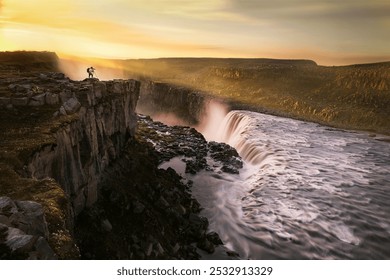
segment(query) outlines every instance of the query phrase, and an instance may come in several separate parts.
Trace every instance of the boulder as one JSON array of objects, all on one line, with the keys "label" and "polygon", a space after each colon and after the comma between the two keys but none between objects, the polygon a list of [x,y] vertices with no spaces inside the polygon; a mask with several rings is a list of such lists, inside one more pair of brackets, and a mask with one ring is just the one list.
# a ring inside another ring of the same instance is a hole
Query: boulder
[{"label": "boulder", "polygon": [[72,97],[63,104],[63,106],[67,114],[73,114],[77,112],[80,108],[81,107],[81,103],[76,99],[78,98]]},{"label": "boulder", "polygon": [[46,239],[49,235],[47,224],[45,220],[43,208],[39,203],[32,201],[14,201],[8,197],[0,197],[0,259],[57,259],[56,255],[50,247]]},{"label": "boulder", "polygon": [[9,217],[13,214],[17,213],[18,211],[17,207],[13,200],[12,200],[8,197],[0,197],[0,214],[5,215],[3,216]]},{"label": "boulder", "polygon": [[28,234],[44,236],[47,239],[49,235],[47,224],[44,215],[43,207],[38,203],[31,201],[16,201],[16,204],[19,210],[19,213],[22,214],[18,221],[16,220],[18,226],[17,227],[22,230]]}]

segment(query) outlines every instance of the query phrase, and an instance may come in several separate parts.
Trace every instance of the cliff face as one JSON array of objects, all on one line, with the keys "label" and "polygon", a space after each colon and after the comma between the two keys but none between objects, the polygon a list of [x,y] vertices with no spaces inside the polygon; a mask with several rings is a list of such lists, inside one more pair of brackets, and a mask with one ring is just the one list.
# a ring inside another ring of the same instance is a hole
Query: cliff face
[{"label": "cliff face", "polygon": [[139,92],[139,83],[135,81],[114,81],[108,82],[81,83],[77,86],[75,96],[81,101],[77,119],[65,126],[58,129],[55,133],[55,143],[44,147],[33,155],[27,169],[30,177],[40,179],[47,177],[54,178],[63,188],[70,197],[75,215],[79,214],[84,208],[92,205],[97,200],[97,184],[100,180],[100,175],[113,160],[117,159],[129,136],[134,135],[136,124],[135,108]]},{"label": "cliff face", "polygon": [[314,61],[300,60],[242,59],[220,59],[194,58],[192,59],[155,59],[139,61],[125,60],[123,64],[129,75],[133,77],[142,77],[163,82],[187,87],[195,91],[207,92],[209,95],[229,101],[234,109],[244,109],[300,119],[348,129],[368,130],[386,134],[390,133],[390,123],[388,119],[390,104],[390,62],[332,67],[318,66]]},{"label": "cliff face", "polygon": [[188,124],[197,124],[201,116],[204,112],[205,105],[208,99],[204,94],[192,89],[171,84],[151,81],[142,82],[139,102],[138,105],[138,111],[146,115],[156,116],[156,115],[169,113],[173,114]]},{"label": "cliff face", "polygon": [[[118,80],[103,82],[93,79],[89,79],[78,82],[70,80],[60,73],[36,73],[30,72],[1,79],[0,85],[0,123],[2,133],[0,155],[0,196],[12,205],[27,204],[33,201],[40,203],[46,218],[39,222],[49,230],[43,235],[38,232],[31,233],[29,228],[21,228],[16,216],[27,211],[15,207],[15,213],[10,213],[7,208],[2,210],[6,215],[1,219],[0,258],[77,258],[79,253],[73,237],[75,217],[82,211],[96,202],[98,195],[98,183],[102,180],[101,175],[120,155],[128,139],[134,135],[137,122],[135,109],[139,95],[139,82],[132,80]],[[43,244],[46,239],[54,252],[47,250],[40,254],[37,248]],[[14,245],[13,241],[16,237],[22,240],[30,239],[30,243]],[[36,227],[35,222],[31,220],[31,228]]]}]

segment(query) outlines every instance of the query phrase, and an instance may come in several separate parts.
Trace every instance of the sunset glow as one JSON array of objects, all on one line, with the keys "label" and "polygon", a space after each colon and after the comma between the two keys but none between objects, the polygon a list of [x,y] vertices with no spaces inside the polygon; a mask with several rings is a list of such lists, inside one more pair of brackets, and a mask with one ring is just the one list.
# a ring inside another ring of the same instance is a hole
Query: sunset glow
[{"label": "sunset glow", "polygon": [[379,0],[364,1],[360,0],[335,1],[285,0],[268,1],[264,0],[189,0],[185,1],[171,0],[128,1],[122,0],[60,0],[56,1],[36,0],[1,0],[0,5],[0,50],[46,50],[64,54],[83,56],[113,58],[197,57],[260,57],[283,58],[304,58],[316,60],[319,64],[332,65],[381,61],[390,60],[390,2]]}]

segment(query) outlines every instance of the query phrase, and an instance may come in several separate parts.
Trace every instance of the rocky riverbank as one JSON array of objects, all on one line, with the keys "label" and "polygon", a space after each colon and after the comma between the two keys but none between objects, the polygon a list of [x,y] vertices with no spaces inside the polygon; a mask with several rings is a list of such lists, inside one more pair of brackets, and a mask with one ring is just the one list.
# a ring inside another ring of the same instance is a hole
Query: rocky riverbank
[{"label": "rocky riverbank", "polygon": [[136,137],[129,142],[122,156],[116,163],[114,167],[107,170],[104,175],[105,180],[101,183],[101,192],[97,204],[92,208],[81,213],[76,224],[76,234],[83,258],[91,259],[99,259],[109,257],[121,259],[199,259],[199,249],[210,253],[214,252],[216,246],[222,243],[216,232],[208,232],[208,222],[206,218],[199,216],[200,204],[191,197],[191,181],[186,181],[171,168],[165,170],[158,167],[173,158],[180,156],[186,166],[186,172],[193,173],[205,169],[217,172],[226,172],[237,173],[242,166],[242,162],[235,150],[226,144],[212,142],[208,143],[200,133],[190,127],[170,127],[158,122],[154,122],[148,117],[139,115]]}]

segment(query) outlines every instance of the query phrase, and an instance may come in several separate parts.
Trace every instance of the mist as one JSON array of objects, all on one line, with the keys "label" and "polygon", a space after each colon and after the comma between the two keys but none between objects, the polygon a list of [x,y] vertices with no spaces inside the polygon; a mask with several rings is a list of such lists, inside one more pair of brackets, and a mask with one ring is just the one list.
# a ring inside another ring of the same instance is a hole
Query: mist
[{"label": "mist", "polygon": [[124,69],[119,63],[117,63],[110,61],[105,61],[97,59],[66,58],[60,58],[59,63],[59,67],[62,72],[72,80],[83,80],[88,78],[87,68],[92,66],[96,69],[95,72],[94,77],[100,80],[124,79],[127,78]]}]

